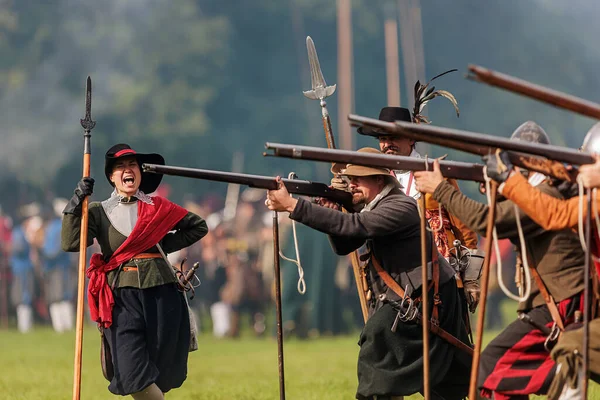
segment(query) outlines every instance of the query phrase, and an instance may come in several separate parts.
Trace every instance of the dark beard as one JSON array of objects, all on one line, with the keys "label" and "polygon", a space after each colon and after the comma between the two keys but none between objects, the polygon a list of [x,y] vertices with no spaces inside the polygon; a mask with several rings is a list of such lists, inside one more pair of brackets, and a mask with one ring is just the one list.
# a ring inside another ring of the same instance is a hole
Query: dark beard
[{"label": "dark beard", "polygon": [[362,205],[366,204],[365,200],[365,196],[361,193],[357,192],[356,195],[360,195],[360,197],[356,197],[354,193],[352,199],[352,201],[353,205],[357,206],[358,205]]}]

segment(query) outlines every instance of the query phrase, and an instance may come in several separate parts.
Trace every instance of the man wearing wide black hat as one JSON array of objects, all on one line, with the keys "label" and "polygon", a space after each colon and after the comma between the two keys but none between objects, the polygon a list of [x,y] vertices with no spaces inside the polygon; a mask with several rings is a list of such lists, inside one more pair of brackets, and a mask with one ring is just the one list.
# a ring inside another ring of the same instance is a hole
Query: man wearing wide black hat
[{"label": "man wearing wide black hat", "polygon": [[[463,247],[463,253],[469,252],[471,255],[468,276],[477,278],[458,282],[459,286],[464,285],[466,301],[469,305],[469,309],[474,312],[479,299],[479,288],[478,277],[483,255],[477,247],[478,243],[477,235],[457,218],[452,215],[429,194],[425,194],[426,215],[429,225],[434,232],[434,236],[439,253],[448,259],[455,255],[453,251],[455,240],[459,240]],[[422,158],[415,148],[415,141],[402,137],[393,136],[379,130],[366,127],[358,127],[357,133],[375,137],[379,142],[380,150],[386,154]],[[415,119],[408,109],[400,107],[385,107],[380,110],[379,120],[389,122],[400,121],[411,122],[422,121],[424,117],[415,112]],[[417,200],[422,195],[416,188],[413,171],[407,171],[395,170],[393,174],[401,184],[403,192]],[[459,190],[458,183],[453,178],[447,181]],[[420,108],[417,103],[415,110]]]},{"label": "man wearing wide black hat", "polygon": [[[117,144],[109,149],[105,156],[105,175],[114,190],[109,198],[101,202],[89,203],[88,247],[96,238],[103,252],[94,254],[86,273],[89,279],[88,300],[91,316],[98,323],[104,342],[113,358],[103,362],[103,373],[110,382],[109,391],[119,395],[130,395],[137,400],[159,400],[164,398],[163,393],[181,386],[187,375],[187,360],[191,342],[190,323],[186,300],[179,287],[176,274],[166,259],[166,254],[188,246],[202,238],[209,231],[203,219],[162,197],[148,195],[158,188],[162,175],[141,172],[141,163],[164,164],[164,158],[158,154],[143,154],[135,152],[128,144]],[[83,178],[78,184],[73,197],[65,208],[61,236],[63,251],[79,251],[82,200],[93,193],[93,178]]]}]

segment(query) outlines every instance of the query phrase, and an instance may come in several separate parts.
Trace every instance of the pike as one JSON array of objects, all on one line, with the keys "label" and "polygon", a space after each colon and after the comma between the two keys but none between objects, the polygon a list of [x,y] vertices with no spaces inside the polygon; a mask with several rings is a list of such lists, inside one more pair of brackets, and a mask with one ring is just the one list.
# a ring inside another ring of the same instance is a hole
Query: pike
[{"label": "pike", "polygon": [[[312,90],[302,92],[304,96],[312,100],[319,100],[321,108],[322,120],[327,146],[330,149],[336,149],[332,128],[331,121],[327,108],[325,98],[330,96],[336,91],[336,85],[327,86],[321,70],[320,64],[314,43],[311,37],[307,36],[306,40],[307,50],[311,74],[311,82]],[[366,322],[368,318],[367,297],[368,288],[365,287],[364,282],[366,282],[366,273],[360,265],[357,251],[353,251],[350,256],[353,271],[364,321]],[[346,211],[353,209],[345,207]]]},{"label": "pike", "polygon": [[[83,336],[84,310],[85,272],[86,265],[88,222],[88,207],[89,197],[85,197],[82,203],[82,208],[79,257],[78,270],[77,313],[76,320],[76,335],[73,389],[72,400],[80,400],[81,382],[82,352]],[[84,130],[83,172],[83,177],[90,177],[91,144],[91,131],[95,126],[96,122],[92,120],[91,115],[92,87],[91,77],[89,75],[86,82],[85,105],[85,117],[79,121]]]},{"label": "pike", "polygon": [[592,118],[600,120],[600,104],[587,100],[562,92],[551,89],[483,67],[472,64],[468,66],[468,73],[465,78],[478,82],[483,83],[515,93],[564,109]]},{"label": "pike", "polygon": [[[264,153],[265,156],[269,156],[316,161],[350,164],[373,167],[387,168],[391,170],[422,171],[433,170],[433,160],[420,159],[412,157],[382,154],[366,153],[345,150],[329,149],[307,146],[274,143],[266,142],[265,147],[270,150],[274,150],[272,154]],[[480,182],[484,182],[483,165],[472,163],[441,160],[440,165],[443,176],[447,178]]]},{"label": "pike", "polygon": [[517,166],[542,173],[558,179],[575,183],[578,172],[576,168],[570,169],[563,164],[578,165],[590,164],[596,162],[590,154],[559,146],[512,140],[505,138],[473,132],[421,124],[414,124],[401,121],[387,122],[350,114],[348,118],[352,125],[374,127],[394,136],[398,136],[429,143],[483,156],[489,154],[494,153],[497,149],[506,150],[512,163]]}]

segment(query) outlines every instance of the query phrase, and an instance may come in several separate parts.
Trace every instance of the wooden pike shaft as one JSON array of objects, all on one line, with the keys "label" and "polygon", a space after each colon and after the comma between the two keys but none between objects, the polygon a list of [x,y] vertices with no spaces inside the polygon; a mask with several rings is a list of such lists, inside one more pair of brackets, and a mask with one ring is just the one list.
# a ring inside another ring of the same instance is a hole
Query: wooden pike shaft
[{"label": "wooden pike shaft", "polygon": [[496,207],[497,191],[498,185],[496,181],[491,181],[490,186],[490,203],[489,207],[486,231],[486,238],[485,257],[481,281],[481,287],[479,309],[479,315],[477,323],[474,352],[472,362],[469,395],[469,399],[477,399],[477,384],[482,343],[487,302],[487,295],[489,283],[490,268],[490,264],[492,252],[493,236],[493,231],[496,214]]},{"label": "wooden pike shaft", "polygon": [[[85,197],[82,202],[82,211],[80,233],[80,244],[78,270],[78,278],[76,328],[76,337],[74,367],[73,400],[80,400],[81,382],[82,354],[83,340],[84,306],[85,274],[87,256],[88,212],[89,197]],[[88,75],[86,83],[85,108],[85,118],[80,120],[81,125],[84,129],[83,171],[83,178],[90,176],[91,144],[91,131],[94,127],[96,123],[91,117],[92,86],[91,77]]]},{"label": "wooden pike shaft", "polygon": [[583,334],[583,344],[582,348],[583,352],[583,364],[584,380],[582,383],[582,399],[587,399],[588,390],[589,366],[589,335],[590,305],[591,285],[590,268],[592,267],[591,262],[591,244],[591,229],[592,221],[591,217],[592,213],[592,189],[587,189],[587,211],[585,223],[585,235],[586,249],[584,269],[584,291]]},{"label": "wooden pike shaft", "polygon": [[279,378],[280,400],[285,400],[284,362],[283,343],[282,316],[281,291],[281,277],[279,253],[279,240],[278,215],[276,211],[273,211],[273,231],[274,253],[274,264],[276,304],[277,341],[278,349],[278,364]]},{"label": "wooden pike shaft", "polygon": [[[430,400],[430,395],[429,374],[430,370],[429,355],[429,310],[428,287],[427,264],[427,233],[426,214],[425,193],[421,193],[421,196],[419,200],[420,210],[421,248],[422,282],[421,288],[422,314],[423,354],[423,392],[425,400]],[[432,247],[436,244],[432,243]]]},{"label": "wooden pike shaft", "polygon": [[[78,271],[77,309],[76,320],[76,337],[74,365],[73,400],[80,400],[81,382],[82,356],[83,338],[84,308],[85,274],[87,255],[88,212],[88,196],[83,200],[82,209]],[[84,153],[83,160],[83,177],[90,177],[90,153]]]}]

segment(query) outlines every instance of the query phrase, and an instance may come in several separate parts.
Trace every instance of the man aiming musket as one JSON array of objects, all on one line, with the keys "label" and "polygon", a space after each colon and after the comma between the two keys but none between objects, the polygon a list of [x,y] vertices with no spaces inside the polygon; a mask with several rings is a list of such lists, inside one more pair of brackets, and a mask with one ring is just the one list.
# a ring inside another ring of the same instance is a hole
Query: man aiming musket
[{"label": "man aiming musket", "polygon": [[[454,270],[438,252],[431,235],[427,235],[426,254],[429,282],[425,283],[429,297],[437,300],[429,304],[432,321],[421,321],[420,305],[422,294],[420,238],[421,234],[419,214],[416,201],[402,192],[398,181],[390,173],[389,169],[364,167],[350,164],[343,166],[341,174],[349,179],[349,187],[354,205],[362,211],[352,214],[342,213],[334,202],[323,200],[318,205],[303,199],[291,198],[284,185],[268,192],[266,204],[270,210],[290,212],[290,218],[329,235],[333,249],[337,254],[345,255],[366,244],[368,251],[367,277],[369,316],[359,341],[357,400],[389,399],[419,392],[423,387],[423,337],[420,323],[428,323],[432,332],[430,343],[431,370],[430,383],[434,399],[462,399],[467,392],[471,350],[465,325],[457,316],[462,315],[463,309],[454,279]],[[362,149],[358,152],[379,152],[374,149]]]}]

